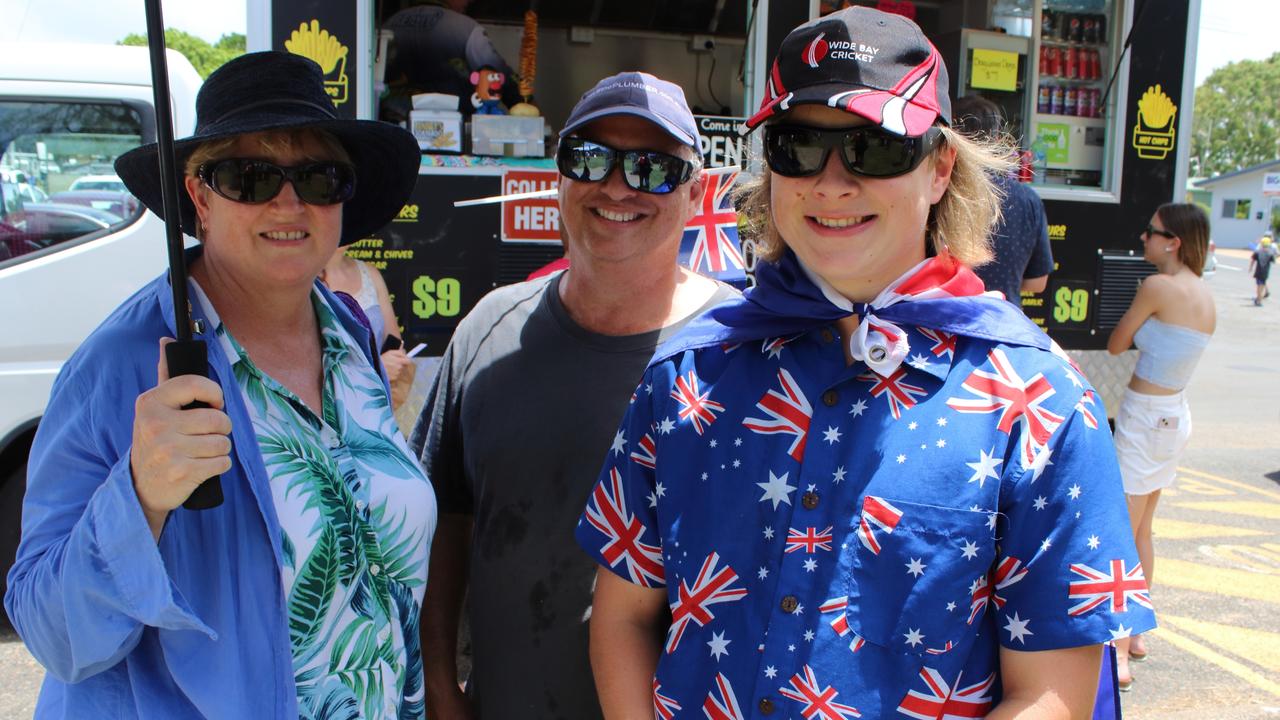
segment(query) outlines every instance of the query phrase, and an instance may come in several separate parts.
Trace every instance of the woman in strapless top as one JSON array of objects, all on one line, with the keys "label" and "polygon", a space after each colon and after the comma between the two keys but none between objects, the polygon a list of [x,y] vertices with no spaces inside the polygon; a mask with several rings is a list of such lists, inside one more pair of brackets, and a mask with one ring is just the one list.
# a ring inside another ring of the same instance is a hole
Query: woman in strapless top
[{"label": "woman in strapless top", "polygon": [[[1117,355],[1136,345],[1141,354],[1116,417],[1115,443],[1139,555],[1148,585],[1153,581],[1152,521],[1161,490],[1173,483],[1178,462],[1191,433],[1191,417],[1183,391],[1216,325],[1216,309],[1211,293],[1201,275],[1208,247],[1209,221],[1203,211],[1193,204],[1167,204],[1159,207],[1140,236],[1146,260],[1155,265],[1158,272],[1143,280],[1132,303],[1109,337],[1108,350]],[[1141,635],[1117,641],[1120,690],[1128,690],[1133,680],[1128,661],[1146,659],[1146,649]]]}]

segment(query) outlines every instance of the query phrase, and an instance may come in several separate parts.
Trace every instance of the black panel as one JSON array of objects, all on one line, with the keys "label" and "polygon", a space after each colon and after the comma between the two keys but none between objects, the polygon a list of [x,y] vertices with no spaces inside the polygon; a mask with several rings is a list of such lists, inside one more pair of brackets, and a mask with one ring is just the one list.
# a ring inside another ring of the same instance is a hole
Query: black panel
[{"label": "black panel", "polygon": [[564,248],[558,244],[526,243],[503,243],[499,251],[499,265],[497,279],[498,285],[506,285],[523,281],[532,273],[564,255]]},{"label": "black panel", "polygon": [[[332,2],[328,0],[274,0],[271,4],[271,50],[289,51],[285,44],[297,32],[299,42],[294,51],[306,46],[310,51],[297,52],[318,62],[324,71],[325,90],[334,101],[339,116],[350,119],[357,118],[356,101],[362,91],[357,82],[357,58],[361,57],[357,35],[357,4]],[[338,45],[332,45],[333,40],[346,48],[346,56],[338,58]],[[322,38],[322,32],[327,32],[331,38]]]},{"label": "black panel", "polygon": [[426,356],[442,355],[456,325],[486,293],[498,284],[500,213],[489,207],[454,209],[453,201],[490,196],[502,192],[500,176],[420,175],[414,191],[400,218],[383,228],[372,241],[361,241],[350,254],[380,266],[393,300],[395,314],[403,326],[406,347],[427,341]]},{"label": "black panel", "polygon": [[1143,278],[1157,271],[1155,267],[1139,256],[1101,254],[1098,260],[1098,291],[1094,324],[1097,331],[1108,332],[1115,327],[1131,303]]}]

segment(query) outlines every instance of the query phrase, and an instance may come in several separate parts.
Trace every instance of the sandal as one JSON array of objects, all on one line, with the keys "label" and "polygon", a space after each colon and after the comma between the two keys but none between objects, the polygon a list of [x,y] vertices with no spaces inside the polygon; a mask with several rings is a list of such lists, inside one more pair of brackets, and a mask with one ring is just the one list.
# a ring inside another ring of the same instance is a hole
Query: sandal
[{"label": "sandal", "polygon": [[1126,693],[1131,691],[1133,686],[1134,681],[1131,677],[1131,679],[1127,681],[1118,681],[1117,685],[1119,692]]},{"label": "sandal", "polygon": [[1147,660],[1149,653],[1147,652],[1136,653],[1131,650],[1128,655],[1131,662],[1144,662]]}]

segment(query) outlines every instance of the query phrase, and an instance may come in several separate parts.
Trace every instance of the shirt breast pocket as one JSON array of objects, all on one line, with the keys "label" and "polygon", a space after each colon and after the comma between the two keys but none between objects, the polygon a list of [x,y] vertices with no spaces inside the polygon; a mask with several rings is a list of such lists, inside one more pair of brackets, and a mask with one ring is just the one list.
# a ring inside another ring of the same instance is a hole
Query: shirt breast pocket
[{"label": "shirt breast pocket", "polygon": [[866,495],[854,535],[859,540],[845,582],[847,593],[846,622],[858,638],[897,653],[922,655],[947,653],[978,632],[978,623],[993,590],[987,585],[995,554],[993,513],[920,504]]}]

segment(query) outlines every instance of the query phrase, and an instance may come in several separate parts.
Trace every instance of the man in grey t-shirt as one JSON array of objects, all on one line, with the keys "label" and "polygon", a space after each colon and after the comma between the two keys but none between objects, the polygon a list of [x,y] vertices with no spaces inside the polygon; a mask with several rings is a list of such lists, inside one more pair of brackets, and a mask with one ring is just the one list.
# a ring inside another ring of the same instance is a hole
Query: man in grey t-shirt
[{"label": "man in grey t-shirt", "polygon": [[[735,291],[677,265],[680,236],[702,197],[704,182],[696,150],[697,130],[680,87],[640,72],[608,77],[581,98],[562,133],[556,162],[561,172],[560,203],[569,270],[495,291],[482,300],[457,328],[411,440],[438,491],[441,517],[433,545],[422,630],[428,713],[431,718],[600,718],[588,656],[588,620],[595,565],[574,543],[573,530],[606,454],[644,452],[635,440],[614,434],[640,377],[657,344],[690,319]],[[459,691],[455,652],[462,597],[468,591],[473,666],[465,695]],[[642,183],[637,167],[648,170]]]}]

